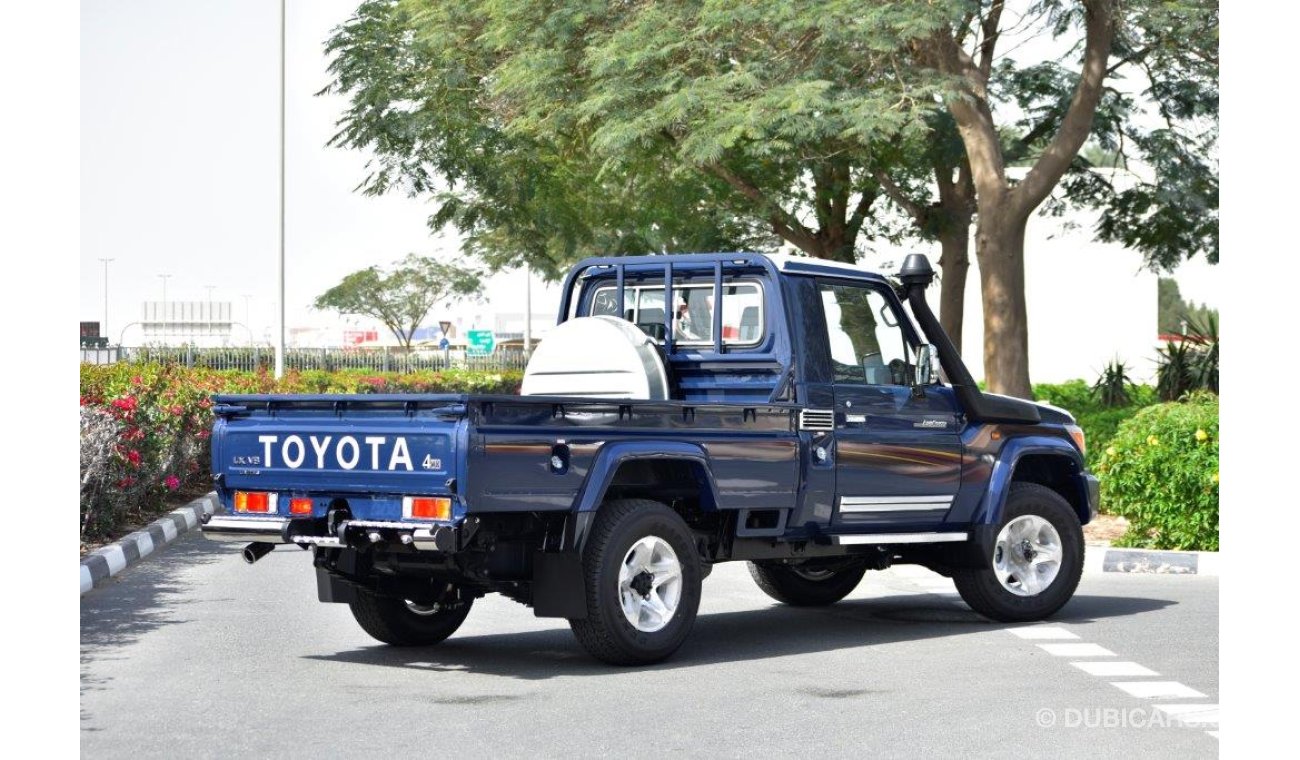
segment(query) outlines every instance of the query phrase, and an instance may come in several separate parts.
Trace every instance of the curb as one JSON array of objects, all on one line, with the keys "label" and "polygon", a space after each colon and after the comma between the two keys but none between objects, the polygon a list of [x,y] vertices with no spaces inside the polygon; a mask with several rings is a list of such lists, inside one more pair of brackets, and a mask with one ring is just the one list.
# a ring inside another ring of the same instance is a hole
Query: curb
[{"label": "curb", "polygon": [[129,534],[118,541],[95,550],[80,561],[80,593],[84,594],[93,589],[104,584],[108,579],[140,561],[155,551],[172,542],[179,536],[199,526],[204,516],[213,514],[218,503],[215,491],[204,495],[152,522],[144,529]]},{"label": "curb", "polygon": [[1219,576],[1219,552],[1211,552],[1125,549],[1091,546],[1085,552],[1085,573],[1111,572],[1128,573],[1178,574],[1192,574],[1210,576]]}]

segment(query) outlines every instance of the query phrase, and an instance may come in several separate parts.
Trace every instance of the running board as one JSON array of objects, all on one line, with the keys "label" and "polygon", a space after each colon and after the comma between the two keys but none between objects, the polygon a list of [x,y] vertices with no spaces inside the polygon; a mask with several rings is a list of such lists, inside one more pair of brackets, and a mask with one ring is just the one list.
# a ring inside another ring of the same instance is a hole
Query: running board
[{"label": "running board", "polygon": [[967,541],[968,536],[966,532],[926,532],[921,533],[885,533],[863,534],[839,534],[829,536],[833,545],[840,545],[871,544],[875,545],[896,544],[911,544]]}]

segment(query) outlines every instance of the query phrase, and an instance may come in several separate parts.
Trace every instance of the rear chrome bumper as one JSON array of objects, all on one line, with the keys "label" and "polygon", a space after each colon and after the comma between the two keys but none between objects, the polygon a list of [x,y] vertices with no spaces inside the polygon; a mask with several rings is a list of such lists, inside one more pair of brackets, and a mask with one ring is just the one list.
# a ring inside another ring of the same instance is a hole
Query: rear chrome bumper
[{"label": "rear chrome bumper", "polygon": [[422,551],[452,552],[460,547],[460,529],[454,525],[435,523],[416,523],[393,521],[350,520],[340,523],[336,535],[315,535],[289,530],[292,521],[287,518],[277,517],[213,515],[201,528],[204,538],[223,542],[255,542],[309,546],[341,547],[379,543],[407,545]]},{"label": "rear chrome bumper", "polygon": [[214,515],[200,528],[203,536],[211,540],[226,542],[250,542],[285,543],[283,536],[284,528],[288,525],[289,519],[276,517],[233,517],[221,515]]}]

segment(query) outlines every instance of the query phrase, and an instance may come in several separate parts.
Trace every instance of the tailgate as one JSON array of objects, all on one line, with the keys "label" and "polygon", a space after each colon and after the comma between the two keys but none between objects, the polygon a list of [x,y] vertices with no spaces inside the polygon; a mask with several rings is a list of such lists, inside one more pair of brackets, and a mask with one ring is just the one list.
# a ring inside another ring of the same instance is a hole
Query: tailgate
[{"label": "tailgate", "polygon": [[287,396],[217,396],[211,467],[225,493],[233,489],[317,494],[396,495],[450,493],[452,478],[462,477],[463,451],[467,425],[465,396],[411,395]]}]

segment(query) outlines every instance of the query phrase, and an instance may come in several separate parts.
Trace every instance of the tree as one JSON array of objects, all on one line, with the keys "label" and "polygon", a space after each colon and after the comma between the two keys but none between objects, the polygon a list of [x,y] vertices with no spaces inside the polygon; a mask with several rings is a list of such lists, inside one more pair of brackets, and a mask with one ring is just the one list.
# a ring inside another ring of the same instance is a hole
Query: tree
[{"label": "tree", "polygon": [[443,263],[411,253],[387,273],[374,266],[349,274],[338,284],[316,298],[314,308],[374,318],[383,323],[405,348],[409,349],[413,335],[437,302],[449,299],[455,300],[478,293],[481,286],[479,273],[472,269]]},{"label": "tree", "polygon": [[506,129],[514,116],[492,91],[495,71],[506,54],[485,37],[488,28],[508,18],[486,1],[403,3],[392,0],[366,0],[348,22],[336,29],[326,45],[333,82],[323,91],[347,94],[351,104],[342,116],[332,145],[367,150],[373,155],[369,174],[359,188],[369,195],[395,191],[432,198],[436,207],[428,222],[434,230],[449,226],[464,235],[466,251],[495,269],[528,263],[540,275],[556,278],[575,260],[591,255],[712,250],[758,250],[776,246],[776,237],[748,217],[733,213],[717,195],[728,191],[720,182],[682,176],[650,155],[626,160],[617,171],[582,145],[583,132],[525,133]]},{"label": "tree", "polygon": [[[914,46],[918,62],[951,76],[955,90],[946,102],[962,140],[976,194],[976,244],[984,311],[984,369],[990,390],[1030,398],[1024,267],[1024,238],[1027,221],[1068,173],[1074,172],[1071,190],[1104,210],[1100,236],[1142,249],[1157,263],[1202,251],[1217,261],[1217,178],[1196,155],[1214,143],[1198,137],[1178,123],[1202,121],[1217,114],[1217,3],[1197,1],[1129,0],[1038,0],[1025,15],[1039,14],[1052,36],[1074,36],[1080,61],[1077,74],[1054,61],[1019,69],[1005,62],[998,66],[998,45],[1004,35],[1005,0],[971,3],[962,20]],[[1117,148],[1117,139],[1127,134],[1154,163],[1158,181],[1120,189],[1099,178],[1078,155],[1091,134],[1099,105],[1103,105],[1101,148]],[[1154,100],[1167,128],[1136,134],[1132,128],[1132,99],[1108,87],[1119,71],[1134,69],[1146,73],[1150,81],[1142,94]],[[1021,115],[1018,137],[1009,140],[995,117],[1000,99],[1010,98]],[[1191,224],[1179,218],[1189,207],[1207,210],[1211,201],[1216,212]],[[1006,172],[1010,163],[1027,158],[1029,169],[1017,180]],[[1192,179],[1178,176],[1181,169],[1191,169]]]},{"label": "tree", "polygon": [[[352,98],[335,143],[374,151],[377,164],[365,187],[373,193],[397,186],[438,199],[434,225],[452,224],[470,236],[469,248],[494,266],[523,259],[554,273],[579,253],[709,249],[701,241],[757,244],[781,240],[813,256],[853,262],[865,241],[916,236],[941,241],[941,320],[959,337],[970,225],[975,222],[985,316],[985,370],[991,390],[1029,395],[1023,249],[1025,223],[1036,208],[1061,209],[1052,192],[1064,180],[1067,200],[1103,209],[1099,235],[1137,248],[1159,264],[1202,250],[1217,260],[1217,181],[1184,123],[1217,113],[1217,8],[1204,0],[1038,0],[1018,20],[1003,24],[1003,0],[972,0],[749,3],[691,0],[610,4],[560,0],[443,0],[423,3],[370,0],[332,38],[334,89]],[[1007,28],[1038,22],[1043,36],[1077,43],[1060,59],[1020,67],[997,51]],[[1094,159],[1135,150],[1157,168],[1155,182],[1112,184],[1079,154],[1092,134]],[[1140,129],[1135,100],[1110,86],[1133,70],[1151,80],[1141,96],[1157,101],[1167,129]],[[880,213],[884,196],[907,214],[901,227]],[[1024,178],[1005,169],[1021,161],[1029,166]]]},{"label": "tree", "polygon": [[370,0],[331,37],[333,90],[352,99],[335,144],[372,150],[377,160],[364,189],[381,193],[393,187],[434,195],[440,205],[431,222],[470,233],[471,249],[493,263],[533,256],[552,271],[597,245],[611,253],[772,247],[782,240],[813,256],[853,262],[861,239],[905,234],[872,217],[880,189],[876,174],[913,155],[896,147],[904,140],[918,145],[927,128],[918,115],[934,111],[941,81],[931,73],[898,66],[907,56],[906,43],[946,22],[932,4],[840,1],[761,5],[687,2],[600,4],[514,0],[460,0],[419,4]]},{"label": "tree", "polygon": [[1183,299],[1176,279],[1161,276],[1158,280],[1158,333],[1162,335],[1173,334],[1180,334],[1188,332],[1188,324],[1194,323],[1198,325],[1213,324],[1217,326],[1218,312],[1205,305],[1199,305]]}]

